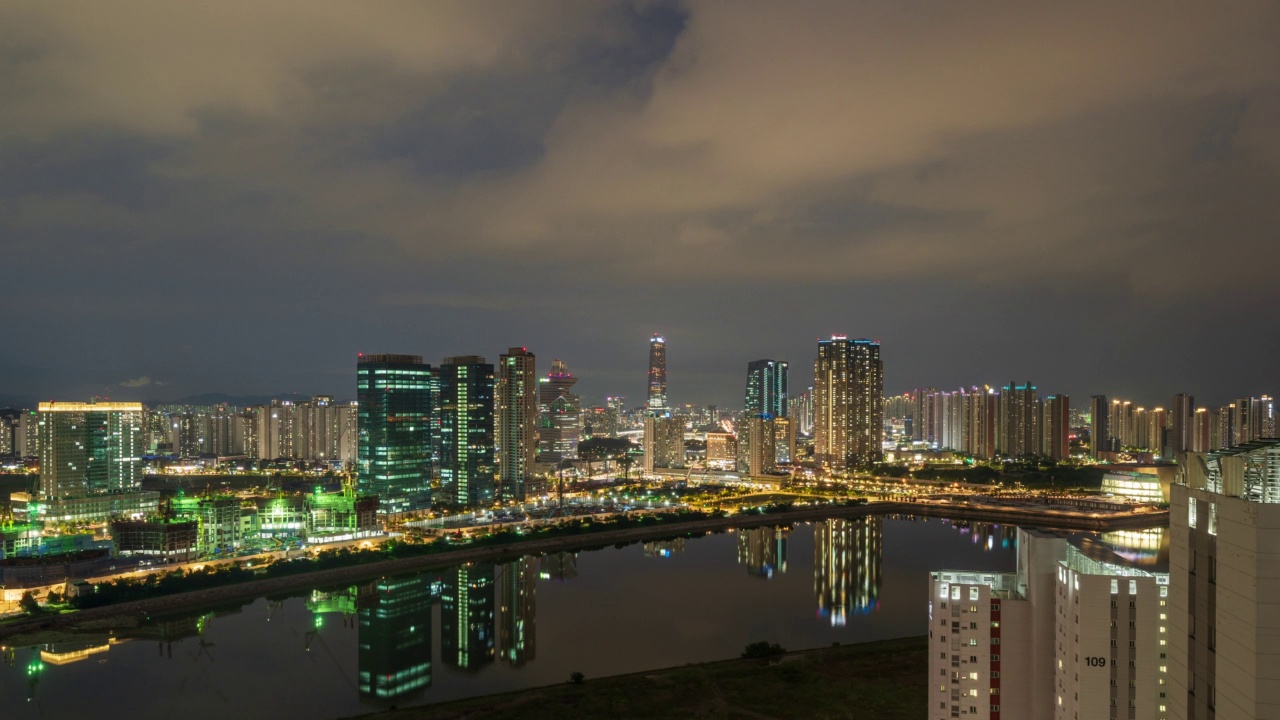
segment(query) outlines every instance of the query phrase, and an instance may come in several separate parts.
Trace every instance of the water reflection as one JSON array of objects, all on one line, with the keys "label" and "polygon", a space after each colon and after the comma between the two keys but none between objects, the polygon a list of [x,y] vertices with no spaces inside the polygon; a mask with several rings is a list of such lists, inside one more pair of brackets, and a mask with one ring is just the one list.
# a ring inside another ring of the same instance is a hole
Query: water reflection
[{"label": "water reflection", "polygon": [[[93,703],[70,699],[55,687],[83,687],[147,698],[137,717],[175,716],[165,708],[191,703],[148,690],[182,686],[199,707],[179,714],[186,720],[217,717],[319,718],[367,713],[369,705],[398,707],[564,681],[574,669],[604,675],[735,656],[746,643],[764,638],[791,647],[812,647],[921,633],[926,619],[922,606],[928,569],[940,560],[998,569],[1013,563],[1012,549],[1001,550],[1004,527],[963,527],[897,518],[865,517],[659,541],[583,553],[557,553],[500,564],[483,563],[311,592],[299,598],[259,600],[239,610],[142,623],[63,644],[4,651],[8,667],[0,667],[0,696],[21,694],[24,681],[36,704],[18,719],[91,713]],[[626,631],[608,646],[582,628],[606,626],[620,616],[639,616],[675,593],[716,606],[715,614],[673,613],[642,632]],[[162,663],[148,662],[136,651],[144,641],[155,641]],[[957,531],[984,538],[975,542],[947,542]],[[265,709],[279,707],[288,698],[287,708],[269,716]],[[886,581],[885,564],[895,570]]]},{"label": "water reflection", "polygon": [[359,691],[362,697],[383,700],[397,699],[421,693],[431,684],[431,635],[430,612],[433,596],[425,577],[419,576],[382,578],[361,592],[353,587],[346,593],[359,608],[358,671]]},{"label": "water reflection", "polygon": [[882,518],[877,515],[858,518],[829,520],[815,524],[814,590],[817,597],[819,617],[828,618],[833,628],[847,625],[849,615],[870,612],[879,609],[879,592],[882,580]]},{"label": "water reflection", "polygon": [[768,579],[773,577],[775,572],[780,574],[786,572],[787,564],[789,528],[769,527],[760,527],[741,531],[738,536],[738,560],[740,564],[745,564],[750,575]]}]

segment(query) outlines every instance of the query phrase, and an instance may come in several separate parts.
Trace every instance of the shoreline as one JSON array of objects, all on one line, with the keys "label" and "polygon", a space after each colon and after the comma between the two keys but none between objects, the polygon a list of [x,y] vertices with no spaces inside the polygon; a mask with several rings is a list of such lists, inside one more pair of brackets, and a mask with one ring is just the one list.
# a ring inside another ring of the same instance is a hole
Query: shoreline
[{"label": "shoreline", "polygon": [[1168,525],[1168,510],[1102,517],[1033,509],[886,501],[853,506],[822,506],[761,515],[737,515],[682,522],[662,523],[651,527],[629,528],[522,541],[505,545],[455,550],[420,556],[379,561],[144,599],[50,616],[38,616],[0,625],[0,639],[44,631],[73,627],[80,624],[139,613],[166,614],[197,610],[260,597],[306,591],[321,586],[351,584],[381,577],[442,568],[479,561],[504,562],[528,555],[578,550],[723,530],[872,515],[908,515],[1068,530],[1103,531],[1144,528]]}]

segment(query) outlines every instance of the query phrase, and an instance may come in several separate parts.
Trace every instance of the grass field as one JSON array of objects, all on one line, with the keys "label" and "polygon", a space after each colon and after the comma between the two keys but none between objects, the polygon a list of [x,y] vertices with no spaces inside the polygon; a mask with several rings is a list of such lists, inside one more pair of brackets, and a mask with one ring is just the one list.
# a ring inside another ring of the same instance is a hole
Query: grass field
[{"label": "grass field", "polygon": [[834,647],[788,655],[772,665],[758,660],[731,660],[621,676],[587,679],[582,685],[566,684],[374,714],[365,720],[538,720],[644,718],[766,719],[820,719],[917,720],[926,714],[926,641],[923,637]]}]

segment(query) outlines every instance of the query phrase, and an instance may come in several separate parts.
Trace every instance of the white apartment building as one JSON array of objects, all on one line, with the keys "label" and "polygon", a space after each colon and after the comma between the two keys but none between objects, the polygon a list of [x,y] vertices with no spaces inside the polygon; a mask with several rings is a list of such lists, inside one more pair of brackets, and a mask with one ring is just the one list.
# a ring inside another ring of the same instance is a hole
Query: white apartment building
[{"label": "white apartment building", "polygon": [[1033,529],[1018,531],[1018,563],[1016,573],[957,571],[931,572],[929,614],[929,719],[976,718],[999,720],[1047,720],[1053,717],[1053,615],[1057,561],[1065,557],[1067,541],[1058,536]]},{"label": "white apartment building", "polygon": [[1055,720],[1165,720],[1168,716],[1167,684],[1168,650],[1168,574],[1155,574],[1115,563],[1096,560],[1071,547],[1057,569],[1056,607]]},{"label": "white apartment building", "polygon": [[1280,440],[1263,439],[1215,452],[1188,452],[1181,464],[1180,480],[1172,487],[1169,615],[1170,619],[1169,720],[1243,720],[1280,718]]}]

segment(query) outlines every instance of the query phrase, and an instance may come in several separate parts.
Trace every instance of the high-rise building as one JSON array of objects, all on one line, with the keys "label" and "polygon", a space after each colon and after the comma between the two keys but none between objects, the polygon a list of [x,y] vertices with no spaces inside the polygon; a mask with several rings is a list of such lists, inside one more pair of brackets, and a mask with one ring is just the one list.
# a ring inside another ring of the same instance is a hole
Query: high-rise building
[{"label": "high-rise building", "polygon": [[576,457],[581,428],[581,410],[580,397],[571,390],[578,380],[569,372],[563,360],[555,359],[549,374],[539,380],[538,399],[540,409],[539,432],[539,461],[547,463],[555,463]]},{"label": "high-rise building", "polygon": [[851,340],[844,336],[834,336],[828,340],[820,340],[818,357],[815,361],[814,403],[815,407],[815,458],[818,464],[837,471],[870,464],[883,458],[883,372],[879,342],[863,339]]},{"label": "high-rise building", "polygon": [[789,373],[789,363],[766,359],[749,362],[745,395],[745,410],[748,416],[788,417],[789,413],[788,391]]},{"label": "high-rise building", "polygon": [[807,436],[812,434],[814,421],[813,389],[811,385],[807,390],[790,399],[790,417],[796,424],[796,432]]},{"label": "high-rise building", "polygon": [[775,435],[776,428],[774,418],[759,415],[754,415],[743,419],[737,438],[738,458],[738,473],[749,477],[762,475],[775,471],[777,460],[776,456],[777,446]]},{"label": "high-rise building", "polygon": [[143,409],[140,402],[43,402],[38,405],[40,436],[40,496],[46,500],[135,491],[141,487],[141,459],[143,452]]},{"label": "high-rise building", "polygon": [[[358,410],[357,485],[361,493],[379,496],[379,512],[395,513],[425,507],[430,504],[429,387],[432,371],[420,356],[387,354],[369,355],[360,354],[357,363],[357,406]],[[257,414],[259,454],[266,452],[275,457],[273,446],[279,444],[263,429],[271,427],[271,408],[264,408]]]},{"label": "high-rise building", "polygon": [[1170,584],[1167,612],[1170,619],[1168,654],[1169,683],[1167,695],[1170,720],[1214,718],[1280,718],[1280,648],[1274,640],[1280,636],[1280,613],[1275,612],[1276,590],[1280,583],[1280,491],[1280,439],[1259,439],[1228,449],[1206,453],[1190,452],[1179,459],[1180,478],[1171,488],[1170,517]]},{"label": "high-rise building", "polygon": [[40,414],[35,411],[25,411],[19,416],[15,439],[16,451],[21,457],[37,457],[41,456],[40,441]]},{"label": "high-rise building", "polygon": [[1168,419],[1169,431],[1169,454],[1176,458],[1179,454],[1193,449],[1193,422],[1196,410],[1194,399],[1190,394],[1180,393],[1173,397]]},{"label": "high-rise building", "polygon": [[1210,420],[1210,445],[1209,450],[1220,450],[1233,446],[1235,442],[1235,428],[1234,424],[1236,416],[1234,404],[1229,404],[1214,410]]},{"label": "high-rise building", "polygon": [[1054,460],[1063,461],[1070,457],[1070,400],[1068,395],[1051,395],[1046,398],[1043,404],[1041,454]]},{"label": "high-rise building", "polygon": [[385,701],[418,695],[431,684],[432,636],[431,606],[433,598],[430,587],[421,574],[380,578],[373,584],[372,591],[358,606],[358,683],[360,696]]},{"label": "high-rise building", "polygon": [[497,652],[499,658],[514,667],[522,666],[536,657],[536,588],[537,568],[534,557],[525,556],[517,560],[498,567],[497,589],[498,601],[497,623],[498,627]]},{"label": "high-rise building", "polygon": [[1168,412],[1160,406],[1151,410],[1147,415],[1146,438],[1146,448],[1161,457],[1167,457],[1168,419]]},{"label": "high-rise building", "polygon": [[1100,452],[1113,450],[1111,435],[1111,427],[1109,423],[1110,409],[1105,395],[1093,395],[1090,400],[1090,456],[1097,461]]},{"label": "high-rise building", "polygon": [[999,433],[1000,453],[1009,457],[1024,457],[1038,454],[1040,449],[1039,405],[1036,386],[1029,383],[1018,385],[1012,382],[1002,389]]},{"label": "high-rise building", "polygon": [[659,410],[668,408],[667,389],[667,374],[665,338],[655,333],[650,339],[649,350],[648,391],[648,400],[647,407],[651,410]]},{"label": "high-rise building", "polygon": [[[441,600],[442,635],[441,652],[444,662],[464,670],[478,670],[495,660],[495,566],[490,563],[469,563],[445,572]],[[448,443],[446,436],[446,456]]]},{"label": "high-rise building", "polygon": [[494,367],[479,356],[448,357],[440,367],[440,407],[442,442],[441,475],[442,490],[449,501],[459,505],[480,506],[492,504],[495,500],[494,427]]},{"label": "high-rise building", "polygon": [[1211,415],[1208,408],[1200,407],[1196,409],[1191,423],[1192,427],[1189,450],[1196,452],[1207,452],[1213,449],[1211,445]]},{"label": "high-rise building", "polygon": [[644,421],[643,447],[644,453],[644,469],[646,473],[653,473],[656,468],[680,468],[685,466],[684,439],[684,419],[664,411],[647,415]]},{"label": "high-rise building", "polygon": [[499,475],[500,493],[504,499],[523,501],[527,497],[534,474],[537,446],[538,412],[538,385],[535,366],[535,356],[523,347],[510,349],[500,357],[496,382],[496,413],[495,422]]}]

